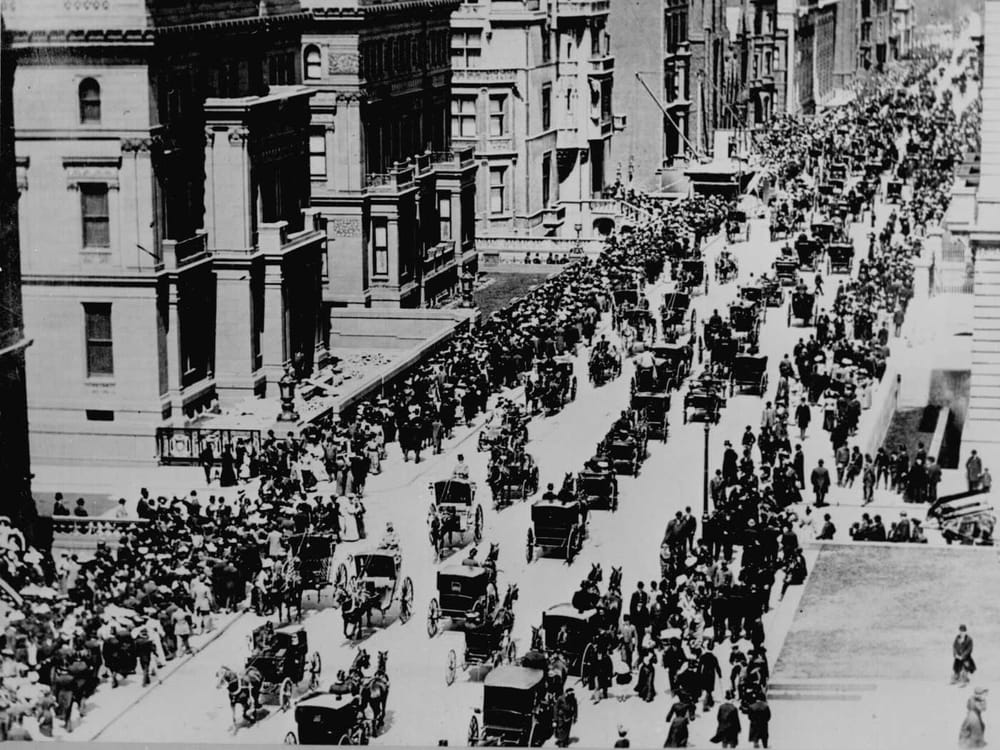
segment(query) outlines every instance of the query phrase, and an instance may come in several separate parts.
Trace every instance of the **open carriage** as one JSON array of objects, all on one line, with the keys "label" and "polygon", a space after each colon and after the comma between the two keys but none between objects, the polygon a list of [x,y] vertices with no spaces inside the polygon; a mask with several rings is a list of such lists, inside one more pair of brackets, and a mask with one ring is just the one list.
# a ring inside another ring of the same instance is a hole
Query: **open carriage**
[{"label": "open carriage", "polygon": [[517,657],[516,646],[511,637],[514,621],[513,604],[517,597],[517,586],[510,586],[501,605],[496,599],[486,598],[479,606],[477,619],[467,618],[464,633],[464,648],[461,653],[461,660],[454,649],[450,649],[447,654],[446,681],[448,685],[453,684],[458,669],[464,671],[473,666],[498,668],[505,661],[510,665]]},{"label": "open carriage", "polygon": [[394,603],[399,602],[399,619],[404,623],[409,620],[413,612],[414,590],[412,580],[409,576],[401,577],[402,558],[398,549],[390,549],[378,548],[371,552],[352,555],[338,567],[337,579],[348,592],[354,593],[359,601],[357,608],[360,612],[378,611],[383,622]]},{"label": "open carriage", "polygon": [[693,350],[691,346],[686,344],[658,344],[649,348],[649,350],[655,359],[667,363],[671,375],[668,388],[677,389],[689,374],[693,357]]},{"label": "open carriage", "polygon": [[332,534],[307,533],[293,535],[288,538],[287,545],[292,555],[299,561],[299,572],[303,591],[307,590],[320,592],[325,588],[332,585],[332,563],[336,545]]},{"label": "open carriage", "polygon": [[287,710],[291,705],[296,686],[307,680],[307,689],[316,689],[322,664],[319,652],[308,653],[308,638],[305,629],[301,627],[274,628],[273,623],[267,622],[252,631],[250,638],[251,654],[246,662],[245,670],[256,669],[262,677],[261,694],[274,695],[281,710]]},{"label": "open carriage", "polygon": [[734,359],[730,377],[730,396],[737,392],[742,393],[748,391],[760,396],[765,394],[768,382],[767,369],[768,357],[764,355],[737,354]]},{"label": "open carriage", "polygon": [[765,316],[764,312],[765,308],[762,304],[741,300],[731,305],[729,309],[729,324],[734,336],[742,342],[755,343],[758,339],[760,327]]},{"label": "open carriage", "polygon": [[886,203],[895,204],[901,203],[903,198],[903,185],[902,181],[896,180],[890,180],[886,182],[885,201]]},{"label": "open carriage", "polygon": [[788,327],[792,326],[793,319],[802,321],[802,324],[807,326],[811,324],[814,318],[815,298],[814,293],[804,289],[798,289],[792,293],[788,309],[787,322]]},{"label": "open carriage", "polygon": [[462,546],[471,540],[477,543],[482,540],[483,522],[483,510],[481,505],[476,502],[476,484],[470,481],[452,478],[438,481],[428,484],[432,499],[428,515],[428,522],[431,527],[430,540],[438,555],[445,547]]},{"label": "open carriage", "polygon": [[590,382],[596,386],[600,386],[619,376],[622,370],[622,358],[620,352],[612,345],[604,349],[594,348],[591,352],[588,362],[588,370]]},{"label": "open carriage", "polygon": [[736,278],[738,274],[738,265],[736,260],[732,253],[727,248],[720,251],[715,261],[715,277],[717,282],[722,283],[726,283]]},{"label": "open carriage", "polygon": [[517,453],[507,453],[500,457],[498,465],[490,464],[490,484],[495,508],[501,508],[515,501],[522,501],[535,494],[539,488],[539,468],[530,454],[522,451]]},{"label": "open carriage", "polygon": [[567,502],[539,500],[531,505],[531,520],[532,524],[527,533],[526,558],[529,563],[535,558],[536,548],[560,548],[568,564],[572,562],[582,546],[582,542],[586,534],[586,507],[579,501]]}]

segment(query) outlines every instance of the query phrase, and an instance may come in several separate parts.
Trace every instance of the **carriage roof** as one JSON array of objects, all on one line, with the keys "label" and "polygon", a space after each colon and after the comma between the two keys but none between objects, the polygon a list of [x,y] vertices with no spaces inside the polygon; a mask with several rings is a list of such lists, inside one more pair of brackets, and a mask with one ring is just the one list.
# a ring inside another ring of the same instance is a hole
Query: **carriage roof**
[{"label": "carriage roof", "polygon": [[570,621],[588,625],[593,624],[598,617],[598,611],[595,609],[580,611],[568,603],[562,603],[551,607],[543,613],[543,625],[549,623],[553,624],[564,623]]},{"label": "carriage roof", "polygon": [[541,670],[533,669],[512,665],[502,665],[489,672],[484,681],[484,688],[492,688],[511,689],[521,691],[533,690],[545,680],[545,673]]},{"label": "carriage roof", "polygon": [[288,538],[288,546],[298,559],[324,559],[334,556],[335,542],[333,534],[294,534]]},{"label": "carriage roof", "polygon": [[343,714],[345,719],[354,720],[358,705],[358,697],[348,694],[336,694],[325,692],[320,692],[307,696],[297,702],[295,713],[296,722],[300,721],[300,713],[325,714],[329,716],[338,716]]},{"label": "carriage roof", "polygon": [[488,570],[480,566],[470,566],[458,564],[460,565],[449,565],[438,572],[438,579],[446,578],[460,578],[468,580],[481,579],[485,579],[488,575]]},{"label": "carriage roof", "polygon": [[689,352],[688,346],[680,344],[661,344],[649,348],[649,351],[653,354],[654,358],[670,361],[687,357]]},{"label": "carriage roof", "polygon": [[[652,403],[656,403],[665,407],[670,403],[670,395],[665,392],[646,392],[636,392],[632,397],[631,404],[632,408],[644,408]],[[642,404],[642,406],[637,406],[637,404]]]},{"label": "carriage roof", "polygon": [[397,572],[396,565],[396,552],[389,550],[376,550],[354,555],[354,564],[357,575],[361,576],[394,578]]},{"label": "carriage roof", "polygon": [[669,308],[676,308],[687,307],[690,305],[691,297],[689,293],[677,291],[672,291],[664,294],[664,305]]},{"label": "carriage roof", "polygon": [[473,483],[469,481],[460,479],[447,479],[434,482],[431,486],[433,491],[436,504],[453,504],[470,505],[473,501]]},{"label": "carriage roof", "polygon": [[565,502],[557,501],[538,500],[532,503],[532,509],[549,509],[571,511],[578,514],[581,504],[577,501]]},{"label": "carriage roof", "polygon": [[620,305],[627,302],[634,304],[638,302],[639,296],[638,290],[630,288],[631,289],[617,289],[612,292],[612,295],[615,302]]},{"label": "carriage roof", "polygon": [[609,471],[605,472],[580,472],[577,476],[579,482],[585,487],[599,484],[604,485],[614,484],[614,475]]},{"label": "carriage roof", "polygon": [[733,366],[734,370],[759,373],[765,371],[768,361],[768,356],[762,355],[738,354],[734,359]]}]

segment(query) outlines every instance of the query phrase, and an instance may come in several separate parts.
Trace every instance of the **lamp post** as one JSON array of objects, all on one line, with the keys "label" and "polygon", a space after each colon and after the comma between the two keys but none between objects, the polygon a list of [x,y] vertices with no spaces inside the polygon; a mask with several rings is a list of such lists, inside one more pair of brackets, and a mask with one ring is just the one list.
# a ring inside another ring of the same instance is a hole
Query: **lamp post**
[{"label": "lamp post", "polygon": [[462,296],[463,300],[463,306],[472,307],[472,295],[475,275],[463,268],[460,279]]},{"label": "lamp post", "polygon": [[710,418],[706,417],[704,424],[703,487],[703,512],[701,522],[701,532],[702,542],[706,541],[706,529],[709,519],[709,456]]},{"label": "lamp post", "polygon": [[278,421],[283,422],[291,422],[298,421],[299,416],[294,409],[294,399],[296,384],[296,380],[292,374],[290,367],[286,367],[284,374],[278,382],[281,404],[281,412],[278,417]]},{"label": "lamp post", "polygon": [[573,254],[577,256],[582,255],[581,235],[583,227],[582,223],[576,223],[574,227],[576,235],[576,243]]}]

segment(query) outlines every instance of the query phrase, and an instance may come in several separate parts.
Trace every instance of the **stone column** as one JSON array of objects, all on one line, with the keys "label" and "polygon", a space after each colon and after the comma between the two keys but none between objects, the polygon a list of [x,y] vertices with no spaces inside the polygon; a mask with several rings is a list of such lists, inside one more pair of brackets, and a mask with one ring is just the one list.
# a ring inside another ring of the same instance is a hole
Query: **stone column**
[{"label": "stone column", "polygon": [[215,379],[221,405],[226,406],[253,394],[255,378],[252,349],[253,323],[254,319],[250,279],[250,265],[248,261],[237,261],[228,263],[216,263],[217,299],[216,330],[220,332],[216,339],[216,368]]},{"label": "stone column", "polygon": [[287,347],[286,305],[283,263],[278,260],[273,261],[269,258],[264,268],[264,291],[263,330],[261,338],[261,350],[264,374],[268,382],[276,383],[283,373],[285,363],[291,359],[291,352],[286,351]]}]

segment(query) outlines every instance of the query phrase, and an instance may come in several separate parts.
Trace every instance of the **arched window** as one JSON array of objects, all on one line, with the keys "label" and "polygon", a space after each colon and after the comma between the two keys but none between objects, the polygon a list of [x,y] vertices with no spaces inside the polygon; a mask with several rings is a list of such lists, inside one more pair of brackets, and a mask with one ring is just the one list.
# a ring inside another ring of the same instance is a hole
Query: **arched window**
[{"label": "arched window", "polygon": [[304,52],[304,78],[308,80],[315,80],[320,78],[322,73],[322,60],[321,53],[318,47],[314,46],[307,46]]},{"label": "arched window", "polygon": [[82,124],[89,124],[100,123],[101,119],[101,97],[100,86],[97,81],[91,78],[86,78],[80,83],[78,92],[79,96],[80,120]]}]

